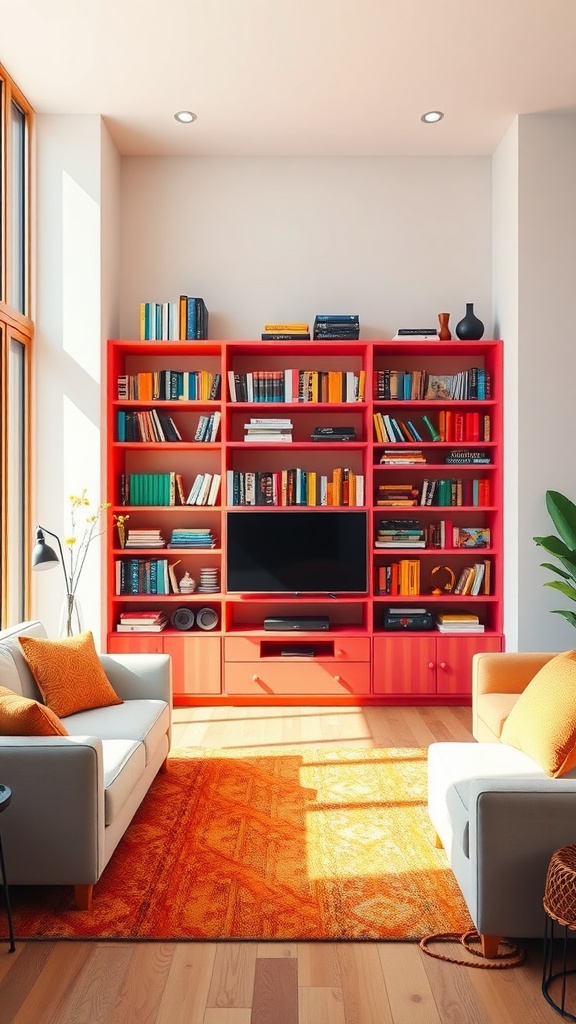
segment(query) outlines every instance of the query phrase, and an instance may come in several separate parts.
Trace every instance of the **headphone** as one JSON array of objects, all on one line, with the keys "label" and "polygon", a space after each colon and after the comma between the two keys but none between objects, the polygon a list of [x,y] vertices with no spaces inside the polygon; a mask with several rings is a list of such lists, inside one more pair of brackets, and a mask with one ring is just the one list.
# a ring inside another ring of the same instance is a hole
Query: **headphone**
[{"label": "headphone", "polygon": [[[430,577],[433,585],[432,595],[440,595],[444,592],[451,592],[455,583],[455,574],[449,566],[443,565],[436,565],[431,571]],[[445,576],[443,583],[441,578],[443,574]]]}]

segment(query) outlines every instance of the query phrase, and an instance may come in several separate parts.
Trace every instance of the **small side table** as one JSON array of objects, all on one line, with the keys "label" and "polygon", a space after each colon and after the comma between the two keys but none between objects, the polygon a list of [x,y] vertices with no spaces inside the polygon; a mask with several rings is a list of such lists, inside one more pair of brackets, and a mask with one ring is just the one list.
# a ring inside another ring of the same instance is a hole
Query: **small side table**
[{"label": "small side table", "polygon": [[[552,857],[548,868],[543,903],[545,914],[544,945],[544,956],[542,982],[542,992],[546,1000],[564,1019],[576,1021],[576,1015],[566,1010],[567,978],[576,974],[576,967],[569,967],[568,956],[569,930],[576,931],[576,844],[557,849]],[[563,939],[560,956],[556,964],[554,954],[555,927],[556,922],[563,927]],[[560,981],[560,1004],[550,995],[550,987],[555,981]]]},{"label": "small side table", "polygon": [[[6,906],[9,930],[9,937],[10,943],[9,948],[9,952],[15,952],[15,944],[10,902],[8,885],[5,867],[1,837],[0,833],[0,870]],[[12,794],[10,788],[0,783],[0,813],[7,809],[11,801]]]}]

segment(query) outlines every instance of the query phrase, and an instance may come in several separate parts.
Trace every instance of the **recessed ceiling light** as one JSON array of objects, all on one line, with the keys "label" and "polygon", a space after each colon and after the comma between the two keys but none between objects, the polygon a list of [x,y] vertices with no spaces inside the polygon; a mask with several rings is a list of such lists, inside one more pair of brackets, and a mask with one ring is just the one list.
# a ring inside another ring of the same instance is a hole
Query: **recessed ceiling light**
[{"label": "recessed ceiling light", "polygon": [[435,123],[443,119],[445,113],[435,110],[437,111],[430,111],[425,113],[421,116],[421,120],[425,123]]},{"label": "recessed ceiling light", "polygon": [[189,123],[193,122],[197,119],[197,115],[191,111],[183,110],[175,113],[174,116],[175,120],[181,123]]}]

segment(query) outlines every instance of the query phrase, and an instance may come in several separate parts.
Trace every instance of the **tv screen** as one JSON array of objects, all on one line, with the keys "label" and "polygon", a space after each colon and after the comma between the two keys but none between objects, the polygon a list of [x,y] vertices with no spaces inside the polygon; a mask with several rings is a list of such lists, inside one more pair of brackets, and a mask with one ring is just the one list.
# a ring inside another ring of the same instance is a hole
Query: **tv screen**
[{"label": "tv screen", "polygon": [[227,590],[234,593],[367,593],[367,513],[362,511],[250,511],[228,512],[226,554]]}]

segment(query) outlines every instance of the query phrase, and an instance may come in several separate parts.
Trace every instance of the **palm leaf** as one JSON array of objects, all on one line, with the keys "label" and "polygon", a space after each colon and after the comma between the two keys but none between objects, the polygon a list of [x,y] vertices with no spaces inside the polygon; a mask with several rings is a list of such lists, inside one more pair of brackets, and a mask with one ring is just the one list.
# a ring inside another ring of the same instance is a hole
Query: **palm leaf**
[{"label": "palm leaf", "polygon": [[547,509],[560,537],[571,551],[576,549],[576,506],[570,499],[556,491],[550,490],[546,492],[546,503]]},{"label": "palm leaf", "polygon": [[552,571],[563,577],[564,579],[568,580],[571,578],[569,574],[559,567],[551,563],[540,563],[541,567]]},{"label": "palm leaf", "polygon": [[576,615],[574,612],[567,610],[559,610],[557,609],[552,612],[563,616],[576,628]]},{"label": "palm leaf", "polygon": [[576,590],[574,587],[567,583],[559,581],[548,581],[543,585],[558,590],[571,600],[576,601]]}]

